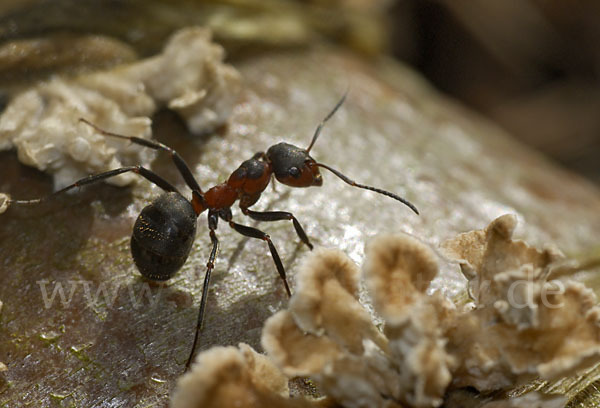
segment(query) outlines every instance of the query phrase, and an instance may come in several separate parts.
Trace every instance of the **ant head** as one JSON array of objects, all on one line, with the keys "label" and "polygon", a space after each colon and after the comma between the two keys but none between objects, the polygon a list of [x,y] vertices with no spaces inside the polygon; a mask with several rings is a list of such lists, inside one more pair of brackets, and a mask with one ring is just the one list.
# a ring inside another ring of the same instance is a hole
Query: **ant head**
[{"label": "ant head", "polygon": [[282,183],[294,187],[300,187],[321,186],[323,182],[319,169],[316,162],[309,154],[307,150],[298,147],[287,143],[281,142],[269,148],[266,153],[267,160],[271,163],[276,179]]},{"label": "ant head", "polygon": [[370,186],[357,183],[340,172],[325,164],[316,162],[309,153],[317,140],[324,125],[331,118],[344,102],[348,92],[346,92],[331,111],[318,126],[308,147],[304,149],[298,147],[287,143],[279,143],[269,148],[265,155],[267,160],[271,165],[273,173],[279,182],[294,187],[300,187],[321,186],[323,182],[319,167],[326,169],[351,186],[368,190],[390,197],[404,204],[417,214],[419,213],[416,207],[411,203],[405,199],[395,194],[385,190]]},{"label": "ant head", "polygon": [[271,163],[273,171],[277,180],[282,183],[294,187],[300,187],[321,186],[323,182],[322,177],[318,168],[319,164],[311,157],[309,153],[317,139],[325,123],[330,119],[343,103],[348,92],[346,92],[331,111],[318,126],[308,148],[304,149],[298,147],[287,143],[279,143],[269,148],[266,153],[267,160]]}]

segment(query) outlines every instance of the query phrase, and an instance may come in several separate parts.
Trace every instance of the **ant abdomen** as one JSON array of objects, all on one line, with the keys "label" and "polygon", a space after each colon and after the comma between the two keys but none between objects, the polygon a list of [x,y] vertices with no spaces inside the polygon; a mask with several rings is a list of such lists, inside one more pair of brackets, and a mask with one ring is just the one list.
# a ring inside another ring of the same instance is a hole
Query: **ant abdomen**
[{"label": "ant abdomen", "polygon": [[142,210],[135,223],[131,240],[131,250],[133,259],[141,274],[146,278],[157,281],[168,280],[182,267],[186,260],[192,247],[196,232],[196,215],[190,202],[178,193],[170,192],[161,195]]}]

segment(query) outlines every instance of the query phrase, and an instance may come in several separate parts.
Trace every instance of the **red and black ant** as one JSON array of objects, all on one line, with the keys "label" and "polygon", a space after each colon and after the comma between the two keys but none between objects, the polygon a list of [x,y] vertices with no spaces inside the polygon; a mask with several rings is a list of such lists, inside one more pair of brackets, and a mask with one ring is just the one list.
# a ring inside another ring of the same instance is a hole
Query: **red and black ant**
[{"label": "red and black ant", "polygon": [[292,213],[281,211],[258,212],[248,209],[256,203],[274,176],[278,181],[292,187],[321,186],[323,182],[319,168],[327,169],[349,185],[382,194],[401,202],[419,215],[417,208],[406,200],[388,191],[357,183],[333,168],[314,160],[309,154],[324,125],[335,113],[345,101],[346,93],[318,126],[309,146],[305,149],[283,142],[271,146],[266,152],[259,152],[244,162],[229,176],[228,180],[203,192],[186,163],[176,151],[162,143],[141,138],[112,133],[99,128],[85,119],[80,120],[105,136],[123,139],[156,150],[168,152],[192,193],[191,200],[186,199],[173,185],[155,173],[139,165],[124,167],[86,177],[44,198],[29,200],[9,200],[9,204],[34,204],[81,186],[93,183],[127,172],[139,174],[165,191],[141,211],[134,225],[130,246],[133,259],[141,274],[150,280],[159,281],[168,280],[182,267],[189,255],[196,233],[196,220],[201,213],[208,210],[208,225],[212,248],[207,265],[193,346],[186,364],[186,370],[192,361],[201,329],[207,300],[208,287],[219,245],[219,241],[215,233],[219,218],[228,223],[230,227],[242,235],[263,240],[267,244],[288,296],[291,296],[283,264],[269,235],[258,229],[236,223],[232,220],[231,206],[238,200],[242,213],[257,221],[291,220],[299,239],[312,250],[313,246],[301,225]]}]

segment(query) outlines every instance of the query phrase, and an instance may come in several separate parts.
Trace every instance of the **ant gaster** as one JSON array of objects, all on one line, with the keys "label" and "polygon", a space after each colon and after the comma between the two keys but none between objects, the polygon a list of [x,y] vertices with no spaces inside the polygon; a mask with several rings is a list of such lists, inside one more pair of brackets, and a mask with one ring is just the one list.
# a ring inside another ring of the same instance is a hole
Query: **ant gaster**
[{"label": "ant gaster", "polygon": [[267,244],[288,296],[291,296],[283,264],[269,235],[258,229],[236,223],[232,219],[231,207],[238,200],[242,213],[257,221],[291,220],[299,239],[312,250],[313,246],[301,225],[292,213],[281,211],[258,212],[248,209],[256,203],[274,176],[279,182],[294,187],[321,186],[323,182],[319,167],[327,169],[349,185],[382,194],[401,202],[418,214],[416,207],[406,200],[388,191],[357,183],[331,167],[316,161],[309,154],[323,127],[345,101],[346,93],[318,126],[308,147],[304,149],[284,142],[272,146],[265,152],[259,152],[239,166],[226,181],[205,191],[201,189],[188,166],[176,151],[162,143],[141,138],[117,134],[103,130],[83,118],[79,120],[105,136],[123,139],[152,149],[168,152],[192,193],[191,200],[186,199],[175,187],[155,173],[139,165],[124,167],[86,177],[44,198],[29,200],[10,200],[8,204],[34,204],[77,187],[97,182],[127,172],[135,172],[166,191],[141,211],[135,223],[131,239],[131,252],[134,261],[142,276],[155,281],[168,280],[183,266],[190,252],[196,233],[196,219],[202,213],[208,210],[208,225],[212,248],[207,264],[193,345],[185,369],[190,366],[196,347],[204,316],[210,279],[219,245],[219,241],[215,232],[219,218],[228,223],[230,227],[242,235],[263,240]]}]

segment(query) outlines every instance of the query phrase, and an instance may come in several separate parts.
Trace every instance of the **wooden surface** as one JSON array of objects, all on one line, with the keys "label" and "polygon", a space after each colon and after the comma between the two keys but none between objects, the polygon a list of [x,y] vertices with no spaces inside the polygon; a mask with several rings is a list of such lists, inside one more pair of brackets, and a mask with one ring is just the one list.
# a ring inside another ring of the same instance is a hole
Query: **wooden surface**
[{"label": "wooden surface", "polygon": [[[572,256],[584,258],[598,252],[600,241],[600,194],[594,186],[562,170],[516,142],[493,125],[439,95],[411,71],[389,60],[370,65],[331,48],[263,55],[238,64],[244,79],[244,92],[228,126],[217,134],[201,137],[189,135],[174,116],[164,112],[155,119],[155,137],[180,151],[204,189],[224,180],[244,159],[283,140],[306,147],[318,123],[350,85],[349,99],[324,130],[311,154],[352,178],[403,195],[420,209],[421,217],[388,198],[347,186],[330,174],[324,172],[324,187],[292,190],[281,185],[268,189],[255,209],[293,211],[316,246],[337,247],[361,264],[365,241],[381,232],[405,231],[435,246],[458,232],[481,228],[503,213],[516,213],[522,223],[517,234],[540,246],[551,241]],[[198,235],[190,258],[178,275],[166,284],[148,286],[136,270],[129,253],[129,235],[138,212],[160,191],[143,181],[132,190],[100,185],[34,208],[10,209],[0,216],[0,299],[4,304],[0,317],[0,359],[9,369],[0,374],[0,406],[163,406],[183,369],[192,342],[200,290],[210,246],[205,216],[199,218]],[[258,349],[263,321],[288,301],[266,246],[262,241],[245,239],[222,224],[217,232],[222,244],[213,277],[200,349],[243,341]],[[49,177],[18,164],[14,152],[0,154],[0,190],[19,198],[37,197],[52,191]],[[277,245],[293,289],[296,265],[307,253],[288,222],[260,224]],[[457,265],[442,264],[442,272],[432,285],[453,297],[465,289]],[[168,157],[161,156],[151,167],[183,189],[184,185]],[[41,286],[46,287],[48,297],[57,284],[62,284],[66,294],[75,287],[71,301],[62,304],[58,298],[46,309]],[[93,295],[103,286],[115,300],[100,295],[98,303],[90,304],[85,288]],[[235,220],[248,225],[257,225],[234,209]],[[140,302],[145,288],[152,294]],[[593,273],[580,278],[593,279]]]}]

